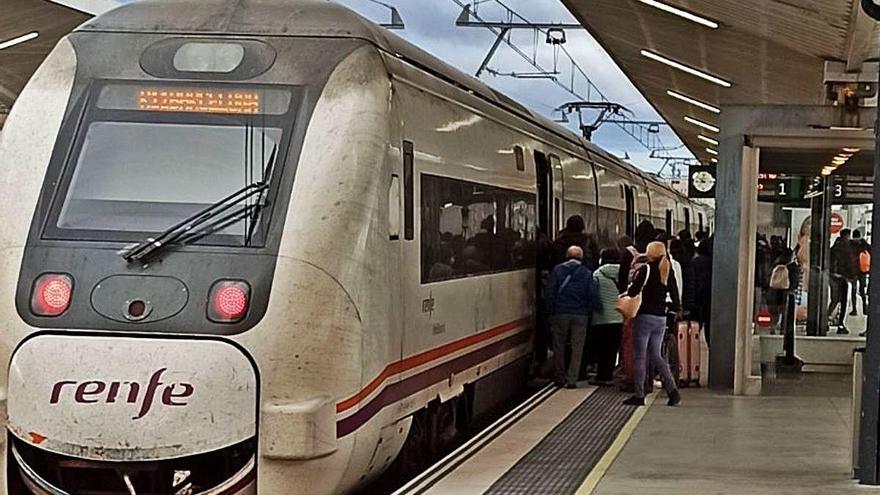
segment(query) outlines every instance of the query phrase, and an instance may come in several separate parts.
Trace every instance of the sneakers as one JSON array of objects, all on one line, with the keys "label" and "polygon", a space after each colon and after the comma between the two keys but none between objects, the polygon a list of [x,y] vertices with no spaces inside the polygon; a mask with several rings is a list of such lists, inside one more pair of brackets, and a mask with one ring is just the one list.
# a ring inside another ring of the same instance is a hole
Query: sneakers
[{"label": "sneakers", "polygon": [[625,405],[636,406],[644,406],[645,404],[644,398],[640,398],[633,396],[623,401],[624,406]]},{"label": "sneakers", "polygon": [[844,326],[840,326],[837,331],[836,333],[839,335],[848,335],[850,332]]},{"label": "sneakers", "polygon": [[680,393],[677,389],[672,391],[672,392],[668,394],[668,400],[667,405],[670,406],[677,406],[681,401],[681,397]]}]

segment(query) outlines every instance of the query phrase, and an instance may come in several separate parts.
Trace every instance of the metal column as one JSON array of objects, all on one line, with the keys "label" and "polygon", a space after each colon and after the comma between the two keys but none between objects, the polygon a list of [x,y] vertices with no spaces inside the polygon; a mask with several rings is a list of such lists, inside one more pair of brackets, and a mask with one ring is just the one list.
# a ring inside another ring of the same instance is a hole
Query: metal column
[{"label": "metal column", "polygon": [[828,328],[828,304],[827,289],[829,285],[828,266],[830,255],[829,233],[830,229],[830,218],[833,195],[833,180],[823,179],[823,194],[812,199],[811,209],[810,264],[809,268],[808,310],[807,334],[811,336],[826,336]]},{"label": "metal column", "polygon": [[[864,366],[864,380],[862,394],[862,417],[860,437],[860,467],[858,471],[861,484],[875,485],[880,484],[878,477],[878,422],[878,413],[880,413],[880,303],[880,283],[873,283],[880,280],[880,263],[874,262],[871,267],[869,293],[870,300],[869,309],[867,341]],[[874,188],[873,195],[874,203],[872,225],[877,226],[880,221],[880,111],[878,113],[875,129]],[[863,7],[868,14],[880,22],[880,3],[876,0],[862,0]],[[878,259],[877,244],[873,241],[877,238],[872,231],[872,259]]]}]

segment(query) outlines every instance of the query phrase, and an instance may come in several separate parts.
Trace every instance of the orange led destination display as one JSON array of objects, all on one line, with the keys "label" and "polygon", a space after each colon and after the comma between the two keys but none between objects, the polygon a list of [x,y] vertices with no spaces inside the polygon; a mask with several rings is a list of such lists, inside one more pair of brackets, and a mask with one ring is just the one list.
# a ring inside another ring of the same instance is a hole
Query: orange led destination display
[{"label": "orange led destination display", "polygon": [[169,89],[140,89],[137,94],[137,106],[139,110],[152,111],[206,113],[239,114],[260,114],[260,99],[259,94],[255,92],[234,90],[235,91]]}]

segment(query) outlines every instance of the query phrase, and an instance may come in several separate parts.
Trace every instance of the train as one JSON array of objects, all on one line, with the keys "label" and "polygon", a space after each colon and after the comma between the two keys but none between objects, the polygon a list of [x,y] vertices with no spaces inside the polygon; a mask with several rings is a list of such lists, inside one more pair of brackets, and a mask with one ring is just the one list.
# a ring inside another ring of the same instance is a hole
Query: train
[{"label": "train", "polygon": [[341,6],[316,0],[144,0],[114,9],[83,24],[60,40],[21,93],[0,135],[0,175],[7,199],[0,204],[0,358],[4,362],[0,408],[4,415],[2,494],[311,495],[353,493],[401,458],[415,463],[518,390],[532,365],[536,294],[535,255],[540,239],[552,240],[570,216],[581,215],[595,244],[608,248],[645,218],[670,230],[711,228],[711,210],[684,197],[650,176]]}]

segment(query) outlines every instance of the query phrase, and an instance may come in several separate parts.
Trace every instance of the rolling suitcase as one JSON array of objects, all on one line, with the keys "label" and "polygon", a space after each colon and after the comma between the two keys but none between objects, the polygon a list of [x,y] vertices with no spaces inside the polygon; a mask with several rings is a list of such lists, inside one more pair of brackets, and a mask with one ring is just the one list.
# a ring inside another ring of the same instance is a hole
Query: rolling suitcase
[{"label": "rolling suitcase", "polygon": [[630,392],[634,390],[634,364],[633,341],[633,319],[627,319],[623,326],[622,336],[620,350],[620,357],[621,365],[615,373],[615,380],[616,384],[621,391]]},{"label": "rolling suitcase", "polygon": [[690,370],[689,377],[691,381],[690,386],[700,387],[701,369],[701,353],[702,349],[701,342],[701,328],[699,322],[691,321],[689,327],[689,337],[690,341],[689,352],[689,358],[688,358]]},{"label": "rolling suitcase", "polygon": [[700,386],[701,347],[700,336],[700,326],[698,322],[685,320],[678,322],[677,328],[679,359],[679,384],[681,387]]}]

